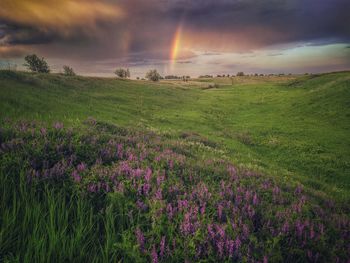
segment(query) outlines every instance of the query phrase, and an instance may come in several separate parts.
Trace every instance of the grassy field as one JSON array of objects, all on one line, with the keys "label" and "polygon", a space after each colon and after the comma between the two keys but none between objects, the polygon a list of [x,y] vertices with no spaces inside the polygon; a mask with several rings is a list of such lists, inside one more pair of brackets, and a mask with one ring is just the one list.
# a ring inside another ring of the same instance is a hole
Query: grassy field
[{"label": "grassy field", "polygon": [[[200,79],[187,83],[176,81],[167,81],[154,84],[142,81],[73,77],[66,77],[58,75],[36,75],[25,73],[0,72],[0,113],[1,118],[40,120],[50,123],[60,121],[70,125],[77,125],[90,116],[100,120],[124,126],[138,126],[176,133],[189,132],[197,133],[209,140],[219,144],[229,158],[239,164],[273,174],[295,178],[314,189],[323,191],[340,200],[349,200],[350,182],[350,105],[350,72],[308,76],[254,77],[234,78],[233,83],[229,78],[209,79]],[[219,89],[202,89],[213,82],[220,84]]]},{"label": "grassy field", "polygon": [[[33,74],[21,72],[0,71],[0,172],[1,178],[0,261],[11,262],[85,261],[98,262],[178,262],[191,261],[220,262],[328,262],[335,261],[346,262],[350,256],[347,245],[349,240],[350,160],[350,72],[303,76],[244,77],[208,79],[196,79],[188,82],[174,81],[151,82],[102,78],[70,77],[53,74]],[[207,88],[214,83],[218,84],[218,88]]]}]

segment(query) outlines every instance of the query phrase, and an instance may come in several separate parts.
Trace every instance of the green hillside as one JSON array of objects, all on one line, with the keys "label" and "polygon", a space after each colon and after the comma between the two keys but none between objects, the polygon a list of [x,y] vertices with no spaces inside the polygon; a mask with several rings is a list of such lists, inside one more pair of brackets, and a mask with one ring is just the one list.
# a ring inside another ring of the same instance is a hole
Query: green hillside
[{"label": "green hillside", "polygon": [[89,117],[124,126],[138,126],[176,133],[189,132],[196,133],[220,145],[230,159],[242,164],[274,174],[296,178],[315,189],[324,191],[341,199],[348,199],[350,187],[350,138],[349,134],[350,124],[350,72],[345,72],[289,78],[277,77],[269,81],[248,81],[254,77],[237,78],[232,86],[231,80],[217,79],[211,82],[224,83],[216,89],[208,89],[196,88],[196,82],[192,85],[182,86],[180,82],[153,83],[140,81],[79,77],[67,77],[59,75],[45,75],[2,71],[0,75],[0,110],[1,118],[39,120],[50,123],[60,121],[70,125],[78,125]]},{"label": "green hillside", "polygon": [[70,77],[54,74],[34,74],[0,70],[0,262],[291,262],[345,262],[349,259],[348,242],[350,224],[348,203],[350,199],[350,72],[306,76],[254,77],[199,79],[187,82],[175,81],[151,82],[102,78]]}]

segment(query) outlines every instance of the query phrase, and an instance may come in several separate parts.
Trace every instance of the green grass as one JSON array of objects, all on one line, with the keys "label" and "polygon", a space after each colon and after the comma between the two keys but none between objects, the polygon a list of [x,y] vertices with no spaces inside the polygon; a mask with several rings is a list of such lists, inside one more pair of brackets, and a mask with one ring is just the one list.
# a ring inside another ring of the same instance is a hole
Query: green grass
[{"label": "green grass", "polygon": [[[157,83],[103,78],[69,77],[53,74],[33,74],[21,72],[0,71],[0,262],[117,262],[145,262],[150,260],[153,246],[159,251],[161,237],[166,236],[167,243],[176,239],[177,247],[165,261],[174,262],[195,259],[196,247],[206,242],[207,226],[213,223],[226,224],[216,217],[218,203],[231,200],[220,197],[222,179],[236,194],[242,186],[258,194],[260,202],[254,207],[261,221],[250,220],[246,213],[246,205],[252,205],[247,199],[230,217],[250,227],[249,238],[243,242],[240,258],[243,262],[248,248],[255,247],[255,254],[250,255],[253,260],[260,260],[267,254],[270,262],[304,262],[308,258],[306,249],[319,254],[321,263],[337,257],[345,260],[349,254],[345,249],[349,223],[350,177],[350,72],[306,76],[270,77],[259,78],[253,77],[226,79],[195,80],[187,83],[171,81]],[[142,162],[126,160],[134,169],[150,167],[155,174],[165,171],[170,175],[162,186],[164,201],[154,200],[157,182],[153,179],[152,194],[142,200],[149,206],[149,211],[143,212],[134,204],[139,197],[133,181],[126,178],[118,179],[125,184],[125,192],[87,193],[86,188],[99,180],[109,181],[122,162],[103,155],[111,146],[114,152],[117,141],[137,155],[143,151],[135,145],[145,144],[148,157]],[[200,217],[201,227],[194,236],[183,236],[179,231],[184,215],[180,213],[170,222],[165,214],[158,218],[158,209],[184,197],[198,187],[197,181],[206,184],[213,197],[208,201],[207,214]],[[271,234],[270,230],[279,231],[286,221],[280,215],[286,212],[291,228],[297,225],[299,219],[325,225],[325,232],[320,240],[310,239],[306,246],[301,245],[293,230],[284,235]],[[57,172],[54,165],[61,162],[68,163],[61,177],[28,182],[29,170]],[[155,156],[170,148],[169,159],[186,158],[186,164],[177,163],[172,169],[169,164],[155,161]],[[135,238],[136,228],[142,228],[147,238],[147,253],[141,253]],[[88,165],[81,183],[75,183],[70,174],[83,162]],[[239,177],[233,180],[227,176],[226,161],[231,161],[238,167]],[[294,207],[305,201],[294,191],[299,182],[305,185],[306,200],[300,211]],[[64,122],[66,130],[50,129],[42,135],[41,128],[57,121]],[[205,262],[215,262],[219,258],[211,246]],[[227,224],[230,237],[241,236],[242,225],[232,231]],[[90,117],[97,119],[97,124],[87,127],[86,120]],[[176,196],[169,190],[175,185],[181,189]],[[213,83],[218,83],[220,88],[202,89]],[[245,170],[262,172],[248,177]],[[275,186],[281,187],[281,193],[275,193]],[[28,126],[20,125],[22,119]],[[263,186],[269,181],[268,190]]]},{"label": "green grass", "polygon": [[211,81],[223,84],[217,89],[204,90],[193,88],[181,88],[181,82],[154,83],[139,81],[77,77],[67,77],[59,75],[45,75],[2,71],[0,75],[0,118],[39,120],[51,123],[58,120],[71,125],[78,125],[89,116],[112,123],[125,126],[139,126],[177,133],[185,131],[198,133],[219,144],[229,157],[237,163],[272,174],[295,178],[313,189],[322,191],[342,201],[349,201],[350,181],[350,73],[346,72],[299,77],[264,78],[259,84],[259,78],[253,77],[235,78],[233,86],[230,79],[215,79]]}]

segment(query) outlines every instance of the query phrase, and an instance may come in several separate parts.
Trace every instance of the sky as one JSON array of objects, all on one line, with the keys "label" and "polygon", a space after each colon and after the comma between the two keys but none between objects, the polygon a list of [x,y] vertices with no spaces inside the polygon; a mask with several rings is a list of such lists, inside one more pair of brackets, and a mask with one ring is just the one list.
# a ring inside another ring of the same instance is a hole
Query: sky
[{"label": "sky", "polygon": [[26,54],[34,53],[41,57],[45,57],[53,72],[61,72],[63,64],[71,66],[81,75],[112,76],[116,67],[129,67],[133,77],[143,77],[147,70],[155,68],[163,75],[189,75],[194,77],[207,74],[235,74],[239,71],[250,73],[313,73],[346,70],[350,70],[350,0],[344,0],[58,0],[0,0],[0,66],[15,64],[21,69]]}]

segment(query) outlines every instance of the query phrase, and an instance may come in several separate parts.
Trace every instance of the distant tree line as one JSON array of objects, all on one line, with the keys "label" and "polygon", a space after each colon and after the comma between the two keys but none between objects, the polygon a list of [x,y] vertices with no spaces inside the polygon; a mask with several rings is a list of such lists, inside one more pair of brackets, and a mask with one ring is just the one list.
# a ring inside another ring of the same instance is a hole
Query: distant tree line
[{"label": "distant tree line", "polygon": [[165,79],[169,79],[182,80],[186,81],[192,77],[189,76],[184,76],[186,75],[182,76],[172,75],[167,75],[163,78]]},{"label": "distant tree line", "polygon": [[[24,57],[25,63],[24,65],[27,69],[33,72],[42,73],[50,73],[50,68],[48,64],[43,57],[41,58],[35,54],[31,54]],[[145,76],[146,77],[141,79],[143,80],[147,79],[153,81],[158,81],[163,79],[172,80],[170,79],[187,81],[192,77],[188,76],[167,75],[164,77],[161,76],[156,69],[152,69],[147,72]],[[256,76],[254,77],[263,76],[285,76],[285,73],[271,74],[261,74],[256,73],[252,74],[246,74],[242,71],[235,74],[217,74],[216,77],[219,78],[228,78],[248,76]],[[129,68],[118,68],[113,73],[119,78],[126,79],[131,77]],[[16,70],[18,65],[11,63],[7,62],[2,62],[0,65],[0,70]],[[63,65],[63,74],[67,76],[77,76],[73,68],[67,65]],[[214,78],[214,75],[200,75],[199,78]],[[137,77],[138,81],[141,78]],[[292,75],[290,72],[288,75]],[[305,73],[306,76],[309,73]]]},{"label": "distant tree line", "polygon": [[213,78],[213,75],[200,75],[199,78]]},{"label": "distant tree line", "polygon": [[[256,73],[252,74],[246,74],[243,72],[237,72],[237,74],[233,75],[235,74],[229,75],[231,74],[217,74],[216,77],[219,78],[224,78],[222,77],[230,78],[228,77],[232,78],[236,76],[238,77],[249,76],[261,77],[264,76],[284,76],[287,74],[283,73],[274,74],[272,73],[268,74],[264,74],[260,73],[261,74]],[[213,78],[213,75],[201,75],[197,78]],[[288,75],[292,75],[290,72]],[[305,75],[307,74],[306,72]]]}]

